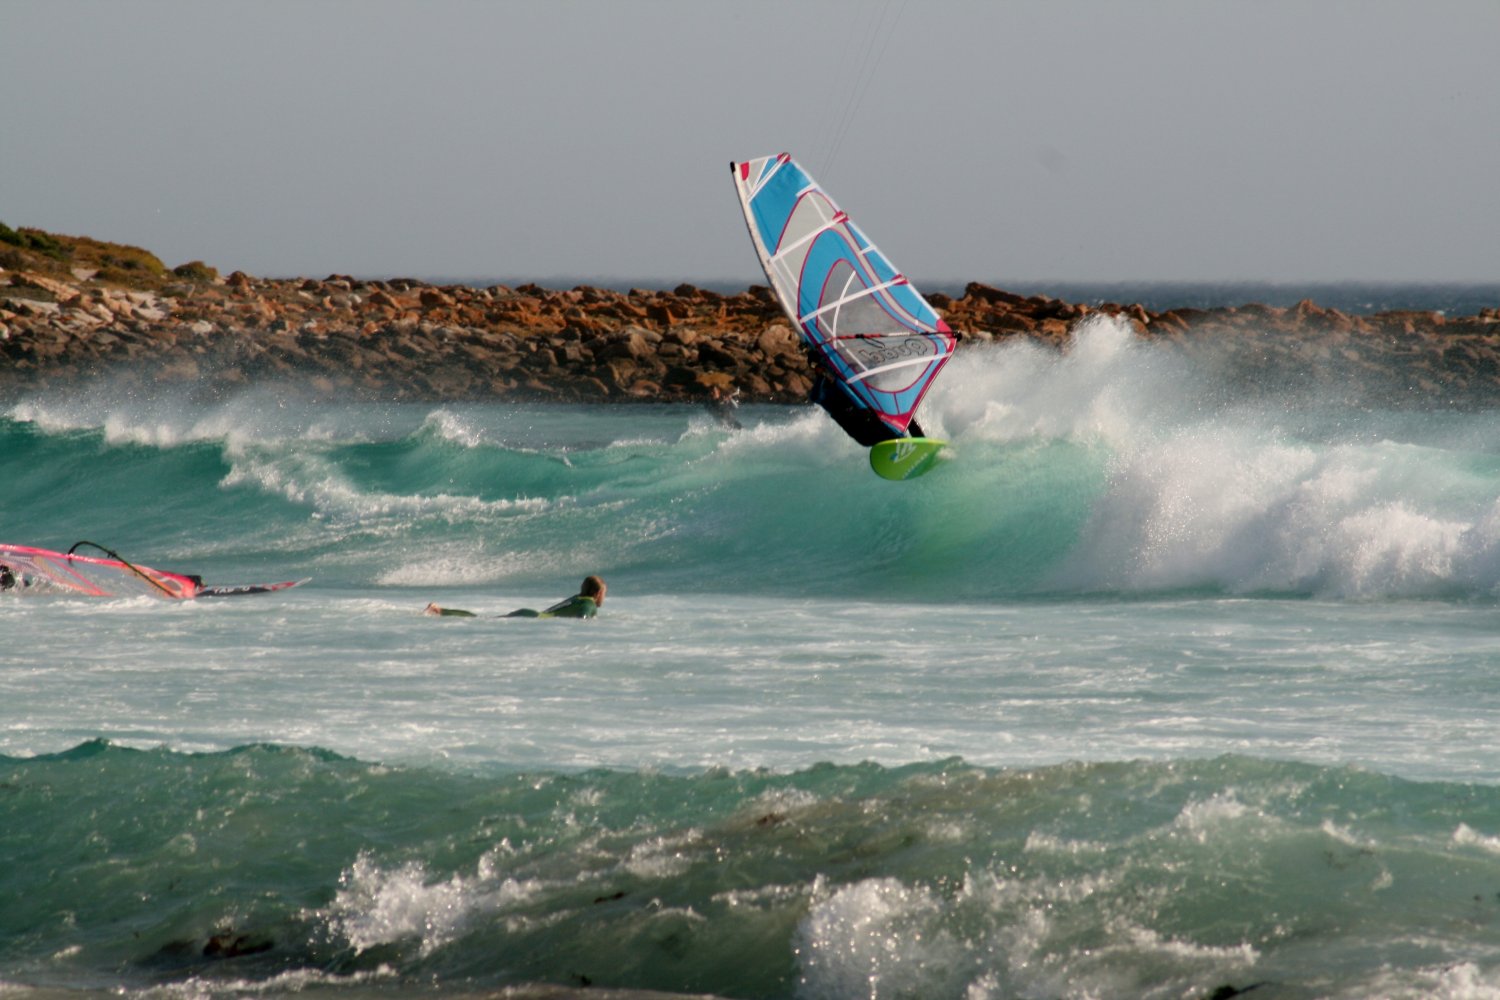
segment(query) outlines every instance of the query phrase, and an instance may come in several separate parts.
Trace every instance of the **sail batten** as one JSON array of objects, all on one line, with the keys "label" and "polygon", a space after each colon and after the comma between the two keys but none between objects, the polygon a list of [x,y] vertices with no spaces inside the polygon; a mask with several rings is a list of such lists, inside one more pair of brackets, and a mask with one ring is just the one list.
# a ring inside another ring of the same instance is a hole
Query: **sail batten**
[{"label": "sail batten", "polygon": [[895,438],[906,435],[920,401],[954,349],[957,338],[932,307],[810,175],[787,153],[732,164],[732,173],[751,238],[775,296],[827,377],[835,380],[854,405],[871,413]]}]

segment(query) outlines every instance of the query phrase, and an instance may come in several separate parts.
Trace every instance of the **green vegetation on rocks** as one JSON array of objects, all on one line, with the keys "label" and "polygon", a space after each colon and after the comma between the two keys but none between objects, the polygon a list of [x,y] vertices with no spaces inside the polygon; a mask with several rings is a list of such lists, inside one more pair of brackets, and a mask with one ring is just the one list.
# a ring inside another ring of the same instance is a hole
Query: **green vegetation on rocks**
[{"label": "green vegetation on rocks", "polygon": [[[93,279],[100,282],[136,289],[156,289],[174,276],[158,257],[142,248],[83,237],[60,235],[29,227],[13,228],[0,221],[0,267],[12,271],[27,271],[62,280],[75,280],[81,272],[90,272]],[[183,267],[198,267],[211,272],[200,261]]]}]

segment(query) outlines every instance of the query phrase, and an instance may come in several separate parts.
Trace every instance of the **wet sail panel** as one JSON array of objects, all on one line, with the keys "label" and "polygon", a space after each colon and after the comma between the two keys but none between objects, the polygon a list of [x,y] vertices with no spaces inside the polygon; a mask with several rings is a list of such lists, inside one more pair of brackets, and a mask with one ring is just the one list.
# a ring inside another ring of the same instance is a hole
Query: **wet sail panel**
[{"label": "wet sail panel", "polygon": [[62,553],[28,546],[0,544],[0,564],[9,567],[15,578],[16,589],[49,592],[68,592],[92,596],[128,596],[145,595],[162,598],[185,599],[195,597],[200,585],[183,575],[117,560]]}]

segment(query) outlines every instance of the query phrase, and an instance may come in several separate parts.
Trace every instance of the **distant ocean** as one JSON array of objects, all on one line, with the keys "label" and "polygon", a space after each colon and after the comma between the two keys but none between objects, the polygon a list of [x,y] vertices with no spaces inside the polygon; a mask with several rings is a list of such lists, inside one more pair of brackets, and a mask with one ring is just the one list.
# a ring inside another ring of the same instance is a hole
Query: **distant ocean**
[{"label": "distant ocean", "polygon": [[[207,404],[187,393],[143,399],[100,381],[0,406],[0,540],[61,549],[88,538],[144,563],[226,584],[312,577],[287,593],[173,605],[142,597],[0,596],[0,997],[617,997],[621,989],[753,999],[1500,997],[1500,411],[1393,411],[1215,384],[1213,371],[1096,321],[1061,356],[1021,343],[976,347],[953,360],[923,405],[923,425],[952,442],[941,467],[914,483],[885,483],[819,410],[745,405],[735,430],[696,407],[319,403],[283,384]],[[609,581],[608,600],[594,621],[427,618],[429,600],[493,615],[566,597],[589,572]]]},{"label": "distant ocean", "polygon": [[[1452,317],[1471,316],[1486,308],[1500,308],[1500,281],[1479,283],[1352,282],[1294,283],[1252,282],[1096,282],[977,279],[986,284],[1021,295],[1042,295],[1071,302],[1095,305],[1106,302],[1140,304],[1153,311],[1181,308],[1207,309],[1256,303],[1285,308],[1308,298],[1323,307],[1361,316],[1389,310],[1437,311]],[[572,277],[500,280],[511,286],[534,282],[544,287],[565,289],[583,285],[626,291],[632,288],[672,288],[682,282],[651,279],[628,281],[611,277],[584,279]],[[962,295],[967,281],[946,281],[911,275],[924,292],[939,292],[956,297]],[[687,283],[726,295],[743,292],[749,284],[709,280]],[[465,279],[432,279],[437,283],[488,286],[498,279],[478,277]]]},{"label": "distant ocean", "polygon": [[[1124,304],[1139,303],[1153,311],[1181,308],[1207,309],[1257,303],[1275,307],[1290,307],[1305,299],[1350,314],[1363,315],[1392,310],[1438,311],[1450,317],[1473,316],[1483,309],[1500,307],[1500,282],[1457,284],[1364,282],[1295,284],[1242,282],[1060,283],[1051,284],[1028,282],[1012,286],[1001,283],[996,286],[1021,294],[1043,294],[1068,301],[1095,304],[1110,301]],[[955,286],[952,293],[961,293],[962,286]]]}]

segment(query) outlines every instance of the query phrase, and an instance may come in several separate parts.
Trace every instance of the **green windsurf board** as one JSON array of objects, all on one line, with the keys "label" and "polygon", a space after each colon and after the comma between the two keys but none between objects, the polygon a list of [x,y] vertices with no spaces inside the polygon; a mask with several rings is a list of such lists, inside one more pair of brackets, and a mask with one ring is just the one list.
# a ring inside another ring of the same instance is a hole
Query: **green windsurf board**
[{"label": "green windsurf board", "polygon": [[876,474],[888,480],[899,481],[916,478],[931,470],[936,463],[941,449],[947,445],[945,441],[927,438],[899,438],[880,442],[871,447],[869,455],[871,467]]}]

